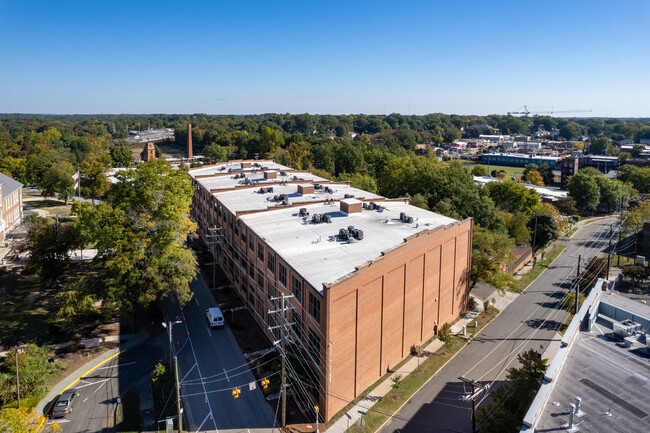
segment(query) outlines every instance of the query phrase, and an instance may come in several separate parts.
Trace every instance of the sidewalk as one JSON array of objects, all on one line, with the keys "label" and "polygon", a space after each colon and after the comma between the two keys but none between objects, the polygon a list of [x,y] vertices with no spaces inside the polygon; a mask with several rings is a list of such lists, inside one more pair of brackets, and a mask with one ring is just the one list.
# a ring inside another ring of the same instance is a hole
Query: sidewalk
[{"label": "sidewalk", "polygon": [[[360,418],[359,411],[367,412],[371,408],[383,397],[389,393],[392,389],[394,384],[392,379],[397,376],[405,377],[415,370],[419,364],[423,362],[432,354],[441,348],[445,344],[441,341],[436,339],[423,348],[422,355],[413,357],[379,384],[376,388],[349,410],[326,431],[326,433],[343,433]],[[463,335],[463,331],[467,330],[467,336],[472,337],[469,331],[474,327],[473,323],[475,319],[483,310],[483,302],[477,298],[477,306],[455,322],[451,328],[451,332],[456,335]],[[493,304],[500,312],[504,309],[520,295],[509,292],[502,296],[495,292],[492,297],[497,301]]]},{"label": "sidewalk", "polygon": [[136,334],[132,334],[121,336],[121,339],[125,339],[127,342],[114,349],[109,350],[96,358],[90,361],[53,386],[49,393],[36,405],[35,409],[38,414],[45,414],[49,409],[49,404],[60,394],[65,390],[71,387],[78,382],[81,377],[88,374],[102,364],[117,356],[121,352],[127,350],[140,344],[149,338],[149,334],[143,330]]}]

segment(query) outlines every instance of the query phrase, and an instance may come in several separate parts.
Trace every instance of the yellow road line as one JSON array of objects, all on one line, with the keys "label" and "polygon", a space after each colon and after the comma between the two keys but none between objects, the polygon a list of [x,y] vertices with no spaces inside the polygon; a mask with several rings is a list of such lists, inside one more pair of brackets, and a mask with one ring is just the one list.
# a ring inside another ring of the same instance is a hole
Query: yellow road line
[{"label": "yellow road line", "polygon": [[63,389],[59,395],[67,390],[73,386],[80,381],[81,378],[84,377],[93,372],[93,371],[114,358],[126,351],[128,349],[124,349],[108,358],[90,369],[83,374],[73,382],[69,385]]}]

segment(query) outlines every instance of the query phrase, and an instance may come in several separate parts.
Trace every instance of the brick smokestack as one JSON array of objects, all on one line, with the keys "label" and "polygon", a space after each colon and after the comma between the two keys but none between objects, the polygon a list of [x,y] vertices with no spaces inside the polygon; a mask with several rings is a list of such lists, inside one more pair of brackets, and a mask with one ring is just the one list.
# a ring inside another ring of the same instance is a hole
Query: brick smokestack
[{"label": "brick smokestack", "polygon": [[193,158],[192,137],[192,125],[188,123],[187,138],[187,154],[189,159]]}]

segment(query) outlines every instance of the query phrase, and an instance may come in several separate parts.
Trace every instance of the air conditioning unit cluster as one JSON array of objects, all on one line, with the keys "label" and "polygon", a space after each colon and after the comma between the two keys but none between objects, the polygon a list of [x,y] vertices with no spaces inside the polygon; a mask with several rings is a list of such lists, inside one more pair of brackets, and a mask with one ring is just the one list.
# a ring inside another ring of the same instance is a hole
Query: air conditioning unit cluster
[{"label": "air conditioning unit cluster", "polygon": [[362,240],[364,236],[362,229],[357,229],[353,226],[348,226],[347,229],[343,228],[339,230],[339,240],[347,240],[348,242],[352,242],[355,240]]}]

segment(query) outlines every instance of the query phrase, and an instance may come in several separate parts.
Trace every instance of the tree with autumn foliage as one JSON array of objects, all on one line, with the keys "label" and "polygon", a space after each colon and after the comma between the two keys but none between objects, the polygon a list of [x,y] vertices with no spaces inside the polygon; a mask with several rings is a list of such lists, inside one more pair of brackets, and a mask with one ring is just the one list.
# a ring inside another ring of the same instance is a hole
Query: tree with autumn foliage
[{"label": "tree with autumn foliage", "polygon": [[34,409],[23,408],[18,409],[14,408],[7,408],[0,411],[0,431],[4,433],[48,433],[60,431],[61,429],[58,423],[46,424],[47,419],[43,416],[38,414]]}]

